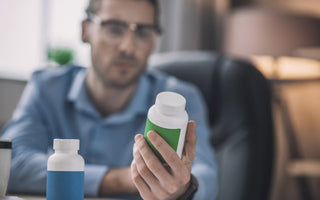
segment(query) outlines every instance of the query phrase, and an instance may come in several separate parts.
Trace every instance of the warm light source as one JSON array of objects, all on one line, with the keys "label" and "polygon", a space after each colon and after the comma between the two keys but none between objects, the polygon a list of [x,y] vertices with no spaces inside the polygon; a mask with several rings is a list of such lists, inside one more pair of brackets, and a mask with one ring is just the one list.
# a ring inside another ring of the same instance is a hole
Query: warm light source
[{"label": "warm light source", "polygon": [[290,80],[305,80],[320,79],[320,62],[316,60],[304,58],[294,57],[280,57],[276,59],[271,56],[254,56],[251,60],[256,67],[269,79]]}]

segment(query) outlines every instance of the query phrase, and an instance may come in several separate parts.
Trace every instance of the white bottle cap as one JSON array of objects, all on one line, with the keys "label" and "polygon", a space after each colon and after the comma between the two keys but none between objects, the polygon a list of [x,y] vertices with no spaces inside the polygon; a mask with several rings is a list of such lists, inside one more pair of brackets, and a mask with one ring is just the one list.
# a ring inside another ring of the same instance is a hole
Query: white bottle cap
[{"label": "white bottle cap", "polygon": [[56,150],[77,150],[75,151],[79,150],[79,139],[54,139],[53,149]]},{"label": "white bottle cap", "polygon": [[184,97],[181,95],[177,93],[173,92],[162,92],[157,95],[155,105],[159,112],[160,112],[165,115],[176,115],[185,110],[186,101]]}]

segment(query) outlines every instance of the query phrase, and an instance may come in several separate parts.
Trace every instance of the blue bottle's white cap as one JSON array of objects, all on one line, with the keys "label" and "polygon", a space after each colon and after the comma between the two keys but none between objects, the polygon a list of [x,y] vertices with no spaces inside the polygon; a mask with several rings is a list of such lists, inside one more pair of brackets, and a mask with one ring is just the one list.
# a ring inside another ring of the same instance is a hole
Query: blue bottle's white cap
[{"label": "blue bottle's white cap", "polygon": [[173,92],[162,92],[157,95],[155,105],[158,111],[163,114],[166,115],[176,115],[184,111],[185,110],[186,102],[185,98],[181,95],[177,93]]},{"label": "blue bottle's white cap", "polygon": [[79,139],[54,139],[53,149],[56,150],[79,150]]}]

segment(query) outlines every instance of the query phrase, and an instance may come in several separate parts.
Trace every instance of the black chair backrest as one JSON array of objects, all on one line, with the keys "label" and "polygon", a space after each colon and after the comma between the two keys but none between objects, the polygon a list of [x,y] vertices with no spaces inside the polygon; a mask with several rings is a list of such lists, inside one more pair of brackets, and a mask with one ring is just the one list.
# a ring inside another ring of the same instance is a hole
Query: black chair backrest
[{"label": "black chair backrest", "polygon": [[159,70],[183,80],[190,82],[197,86],[202,93],[208,106],[211,129],[211,143],[216,150],[219,170],[219,193],[220,199],[227,200],[231,199],[261,200],[268,199],[270,188],[272,174],[273,158],[273,128],[271,108],[271,95],[269,83],[253,65],[244,61],[229,58],[225,56],[209,52],[175,52],[154,55],[150,60],[150,68]]}]

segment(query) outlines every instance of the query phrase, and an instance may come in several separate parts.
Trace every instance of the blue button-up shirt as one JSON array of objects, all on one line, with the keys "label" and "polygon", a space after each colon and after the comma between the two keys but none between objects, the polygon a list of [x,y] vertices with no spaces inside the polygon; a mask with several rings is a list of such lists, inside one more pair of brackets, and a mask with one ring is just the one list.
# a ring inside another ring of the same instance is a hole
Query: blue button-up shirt
[{"label": "blue button-up shirt", "polygon": [[192,172],[198,180],[199,188],[194,199],[214,199],[217,192],[217,175],[213,152],[208,141],[209,132],[205,104],[198,91],[194,86],[163,74],[148,71],[140,78],[137,89],[127,106],[121,111],[104,118],[98,112],[88,96],[85,83],[86,69],[82,67],[74,67],[38,71],[34,73],[26,88],[10,122],[4,130],[3,138],[11,139],[13,144],[11,173],[9,183],[9,192],[40,193],[45,193],[46,187],[46,175],[47,159],[53,152],[52,147],[54,138],[73,138],[80,139],[80,148],[79,153],[85,160],[85,195],[90,196],[98,196],[99,185],[109,168],[130,166],[133,156],[132,154],[135,134],[144,132],[146,118],[149,107],[154,104],[156,96],[160,91],[173,91],[182,94],[187,100],[186,109],[189,115],[189,119],[193,120],[198,124],[196,129],[198,137],[196,149],[196,155],[193,165]]}]

